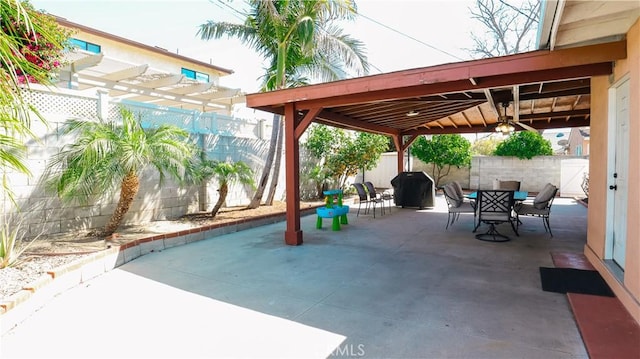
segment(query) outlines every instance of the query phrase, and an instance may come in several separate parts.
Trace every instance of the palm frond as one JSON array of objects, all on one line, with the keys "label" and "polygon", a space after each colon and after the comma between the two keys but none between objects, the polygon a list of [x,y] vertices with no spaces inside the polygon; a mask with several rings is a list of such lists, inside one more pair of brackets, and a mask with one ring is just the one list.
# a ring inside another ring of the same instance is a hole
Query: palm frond
[{"label": "palm frond", "polygon": [[225,36],[237,38],[255,50],[266,59],[269,64],[262,79],[263,89],[269,90],[309,83],[308,79],[334,80],[350,75],[360,75],[368,73],[368,66],[363,43],[347,35],[343,35],[337,26],[332,25],[333,20],[349,20],[355,17],[357,8],[353,0],[320,0],[301,1],[279,0],[250,0],[246,20],[242,25],[211,21],[201,25],[199,33],[203,39],[219,38]]},{"label": "palm frond", "polygon": [[71,202],[77,201],[85,203],[94,198],[99,198],[113,193],[121,184],[126,175],[132,173],[140,176],[149,164],[159,170],[161,181],[167,174],[180,183],[195,152],[195,148],[189,140],[187,131],[174,126],[163,126],[153,129],[144,129],[141,125],[141,118],[127,109],[121,108],[121,122],[112,121],[72,119],[66,122],[63,128],[63,134],[74,136],[75,141],[65,146],[62,151],[52,157],[44,175],[46,188],[56,192],[61,199]]}]

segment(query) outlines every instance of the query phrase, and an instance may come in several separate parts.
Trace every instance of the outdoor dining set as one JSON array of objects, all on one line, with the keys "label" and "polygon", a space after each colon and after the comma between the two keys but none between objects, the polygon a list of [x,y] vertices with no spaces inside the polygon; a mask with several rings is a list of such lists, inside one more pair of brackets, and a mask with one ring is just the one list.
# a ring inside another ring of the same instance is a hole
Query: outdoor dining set
[{"label": "outdoor dining set", "polygon": [[459,219],[460,214],[464,213],[473,214],[474,226],[474,234],[482,224],[488,225],[488,231],[474,235],[476,239],[495,242],[502,242],[510,240],[510,237],[499,232],[496,226],[503,223],[509,223],[516,236],[519,236],[518,229],[522,222],[520,216],[529,216],[538,217],[542,219],[545,230],[553,237],[549,220],[552,203],[559,189],[548,182],[534,197],[530,198],[527,191],[520,191],[520,181],[504,181],[496,180],[493,184],[493,188],[489,190],[478,190],[468,194],[464,193],[459,182],[455,181],[446,184],[442,187],[448,208],[448,216],[446,229]]},{"label": "outdoor dining set", "polygon": [[[521,182],[511,180],[507,181],[495,180],[491,189],[480,189],[466,194],[458,181],[449,182],[442,187],[448,210],[448,215],[445,229],[449,228],[459,219],[461,214],[473,214],[473,234],[484,224],[488,226],[486,232],[476,234],[475,239],[494,242],[501,242],[510,241],[510,237],[498,231],[497,226],[501,224],[509,224],[515,235],[519,236],[518,228],[522,223],[520,217],[528,216],[541,218],[546,232],[553,236],[549,220],[552,203],[557,194],[559,188],[549,182],[534,196],[530,197],[528,191],[521,191]],[[355,216],[359,216],[361,211],[365,214],[372,212],[375,219],[377,208],[382,216],[387,211],[391,211],[391,202],[395,201],[397,205],[404,207],[404,203],[398,203],[398,194],[403,190],[396,182],[393,193],[389,189],[377,188],[369,181],[352,183],[358,195],[358,208]],[[322,218],[333,218],[332,230],[340,230],[341,224],[347,224],[347,215],[350,208],[342,203],[342,190],[330,190],[324,192],[327,200],[325,206],[317,209],[317,229],[322,228]],[[422,208],[422,202],[417,206]]]}]

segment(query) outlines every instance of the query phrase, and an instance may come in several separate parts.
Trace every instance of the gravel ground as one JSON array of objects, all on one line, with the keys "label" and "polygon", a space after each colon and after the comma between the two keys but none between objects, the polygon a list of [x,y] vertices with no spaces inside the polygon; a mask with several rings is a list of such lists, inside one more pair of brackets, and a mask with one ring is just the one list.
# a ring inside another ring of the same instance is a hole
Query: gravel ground
[{"label": "gravel ground", "polygon": [[39,278],[49,270],[56,268],[80,258],[86,255],[61,255],[57,256],[26,256],[23,262],[15,266],[6,268],[0,270],[0,300],[10,296],[21,290],[23,286],[30,283]]}]

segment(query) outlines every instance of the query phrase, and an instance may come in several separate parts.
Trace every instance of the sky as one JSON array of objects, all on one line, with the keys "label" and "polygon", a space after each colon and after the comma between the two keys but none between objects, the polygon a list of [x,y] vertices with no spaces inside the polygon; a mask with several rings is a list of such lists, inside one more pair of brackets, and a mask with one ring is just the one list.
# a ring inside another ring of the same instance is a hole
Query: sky
[{"label": "sky", "polygon": [[[220,78],[220,85],[239,89],[247,93],[257,92],[259,88],[258,78],[264,73],[263,58],[236,40],[221,39],[205,41],[196,37],[198,26],[208,21],[241,22],[242,16],[231,8],[240,9],[245,2],[238,0],[220,2],[216,0],[30,0],[35,8],[80,24],[149,45],[160,47],[185,56],[233,70],[234,74]],[[399,0],[395,1],[369,0],[356,1],[360,15],[355,21],[342,24],[344,31],[365,43],[371,74],[456,62],[471,59],[467,49],[472,47],[470,31],[481,31],[477,20],[471,20],[469,10],[474,1],[468,0]]]}]

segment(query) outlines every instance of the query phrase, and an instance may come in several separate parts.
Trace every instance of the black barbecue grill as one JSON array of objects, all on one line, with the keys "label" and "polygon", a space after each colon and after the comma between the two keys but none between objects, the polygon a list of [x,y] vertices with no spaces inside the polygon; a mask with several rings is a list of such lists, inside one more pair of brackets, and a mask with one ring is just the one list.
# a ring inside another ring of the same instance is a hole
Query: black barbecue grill
[{"label": "black barbecue grill", "polygon": [[406,207],[431,208],[435,206],[435,188],[433,179],[424,172],[420,171],[418,172],[402,172],[392,179],[391,183],[394,189],[394,201],[396,206]]}]

